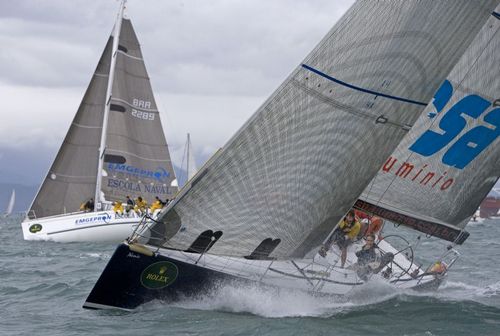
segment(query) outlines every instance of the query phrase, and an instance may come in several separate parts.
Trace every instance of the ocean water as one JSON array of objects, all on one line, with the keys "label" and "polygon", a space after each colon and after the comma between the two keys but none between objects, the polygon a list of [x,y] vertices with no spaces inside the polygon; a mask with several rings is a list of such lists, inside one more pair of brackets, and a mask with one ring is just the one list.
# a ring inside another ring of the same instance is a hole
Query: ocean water
[{"label": "ocean water", "polygon": [[[251,288],[225,288],[223,294],[170,305],[157,301],[146,304],[132,312],[83,310],[81,306],[114,250],[115,244],[76,243],[64,244],[48,242],[25,242],[22,238],[19,219],[0,219],[0,335],[229,335],[423,335],[500,335],[500,220],[487,220],[467,226],[471,236],[459,250],[462,256],[450,271],[447,282],[436,292],[422,293],[398,290],[385,283],[372,283],[342,299],[336,300],[310,297],[304,294],[275,294]],[[446,244],[435,239],[425,239],[416,250],[420,262],[429,263],[443,251]],[[405,234],[409,239],[416,235],[400,228],[387,227],[389,231]]]}]

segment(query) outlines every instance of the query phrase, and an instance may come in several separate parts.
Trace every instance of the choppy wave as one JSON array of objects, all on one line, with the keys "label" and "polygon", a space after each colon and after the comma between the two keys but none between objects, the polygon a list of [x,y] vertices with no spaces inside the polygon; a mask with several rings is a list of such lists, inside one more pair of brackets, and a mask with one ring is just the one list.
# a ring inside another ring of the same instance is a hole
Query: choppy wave
[{"label": "choppy wave", "polygon": [[[365,286],[357,287],[344,297],[320,297],[294,291],[265,289],[246,286],[225,285],[202,297],[184,300],[173,305],[167,305],[159,301],[149,303],[132,312],[82,310],[81,306],[116,247],[108,244],[59,244],[51,242],[24,242],[20,233],[19,223],[1,223],[0,238],[4,242],[0,248],[0,325],[4,334],[71,335],[91,334],[114,335],[162,334],[247,335],[382,335],[500,335],[500,283],[496,261],[500,259],[500,251],[496,236],[500,236],[500,221],[485,221],[468,227],[471,237],[460,249],[462,256],[452,268],[447,282],[436,292],[422,293],[398,289],[382,281],[373,281]],[[434,240],[427,240],[416,253],[429,263],[446,245]]]}]

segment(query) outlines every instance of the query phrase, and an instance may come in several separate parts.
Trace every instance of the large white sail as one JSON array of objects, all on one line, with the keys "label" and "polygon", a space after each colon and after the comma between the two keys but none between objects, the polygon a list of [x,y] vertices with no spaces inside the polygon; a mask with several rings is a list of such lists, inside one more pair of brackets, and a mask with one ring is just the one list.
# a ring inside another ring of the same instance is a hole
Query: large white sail
[{"label": "large white sail", "polygon": [[275,258],[301,257],[322,241],[352,205],[418,117],[439,86],[482,26],[498,1],[437,1],[433,0],[395,1],[370,1],[356,2],[303,62],[257,111],[237,133],[193,179],[163,214],[161,223],[153,226],[150,243],[174,248],[196,250],[193,246],[200,235],[212,236],[219,240],[210,249],[211,254],[249,256],[258,249]]},{"label": "large white sail", "polygon": [[500,97],[500,77],[498,71],[500,60],[500,15],[495,11],[437,92],[433,100],[395,151],[383,164],[378,174],[364,192],[357,206],[387,218],[410,226],[427,234],[462,243],[469,234],[461,232],[484,198],[494,185],[500,174]]},{"label": "large white sail", "polygon": [[[175,177],[153,93],[136,36],[129,19],[122,19],[110,106],[110,110],[106,132],[105,150],[101,190],[107,201],[124,201],[127,194],[133,197],[141,196],[150,203],[157,196],[170,199],[178,189],[169,185]],[[104,122],[103,118],[106,100],[106,91],[110,69],[113,35],[108,41],[85,95],[59,151],[30,208],[29,217],[43,217],[77,211],[83,201],[95,196],[100,139]]]}]

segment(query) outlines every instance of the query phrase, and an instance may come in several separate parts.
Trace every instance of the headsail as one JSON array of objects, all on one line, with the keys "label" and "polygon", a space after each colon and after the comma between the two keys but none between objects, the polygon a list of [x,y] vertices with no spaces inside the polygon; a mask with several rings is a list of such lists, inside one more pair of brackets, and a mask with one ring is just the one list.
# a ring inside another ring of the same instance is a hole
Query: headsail
[{"label": "headsail", "polygon": [[469,234],[461,232],[484,198],[494,185],[500,174],[500,91],[500,79],[498,68],[500,61],[500,16],[494,12],[436,94],[433,100],[395,151],[386,161],[372,182],[365,190],[357,206],[399,223],[405,224],[425,233],[462,244]]},{"label": "headsail", "polygon": [[[178,189],[169,185],[175,176],[171,162],[165,137],[138,41],[129,19],[122,19],[120,35],[107,130],[101,190],[108,201],[124,201],[127,194],[133,197],[141,196],[149,202],[156,196],[163,198],[171,198]],[[111,36],[107,44],[85,95],[63,143],[30,209],[29,217],[42,217],[76,211],[84,200],[94,196],[96,188],[99,142],[103,125],[103,116],[110,65],[113,37]]]},{"label": "headsail", "polygon": [[108,79],[112,40],[110,38],[107,43],[82,101],[56,157],[45,178],[30,208],[28,217],[43,217],[77,211],[81,203],[87,198],[93,197],[95,193],[97,170],[99,141],[101,134],[106,87]]},{"label": "headsail", "polygon": [[164,244],[173,248],[186,249],[204,232],[219,239],[211,248],[210,253],[225,255],[250,256],[258,247],[274,258],[301,257],[323,240],[353,203],[376,173],[383,161],[395,148],[427,104],[435,91],[477,33],[498,1],[388,1],[357,1],[304,61],[258,110],[226,145],[196,176],[165,211],[162,218],[165,223],[153,226],[150,244]]}]

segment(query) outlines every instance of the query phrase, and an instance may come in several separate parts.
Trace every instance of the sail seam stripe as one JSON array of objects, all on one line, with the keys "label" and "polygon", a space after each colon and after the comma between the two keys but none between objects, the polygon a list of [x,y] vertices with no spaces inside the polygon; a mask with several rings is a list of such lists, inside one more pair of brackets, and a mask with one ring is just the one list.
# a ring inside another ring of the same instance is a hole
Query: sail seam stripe
[{"label": "sail seam stripe", "polygon": [[78,127],[89,129],[100,129],[103,127],[97,126],[88,126],[73,122],[72,124]]},{"label": "sail seam stripe", "polygon": [[102,77],[106,77],[107,79],[108,75],[109,74],[95,73],[94,73],[95,76]]},{"label": "sail seam stripe", "polygon": [[70,175],[66,175],[57,173],[53,171],[51,171],[51,173],[56,175],[56,177],[74,178],[95,178],[95,176],[86,176]]},{"label": "sail seam stripe", "polygon": [[358,91],[378,96],[386,98],[404,102],[422,106],[427,106],[427,103],[425,103],[405,98],[390,95],[375,91],[356,86],[340,80],[326,74],[316,69],[305,64],[302,64],[302,67],[322,77],[341,85]]}]

